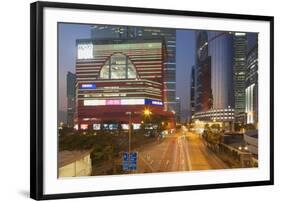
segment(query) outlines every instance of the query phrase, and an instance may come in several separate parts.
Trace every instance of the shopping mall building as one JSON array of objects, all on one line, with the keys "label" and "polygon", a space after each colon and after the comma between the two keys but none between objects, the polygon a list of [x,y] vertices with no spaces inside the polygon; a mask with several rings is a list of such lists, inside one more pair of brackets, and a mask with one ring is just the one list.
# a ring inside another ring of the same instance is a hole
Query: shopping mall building
[{"label": "shopping mall building", "polygon": [[165,86],[163,82],[164,74],[163,76],[164,63],[167,57],[167,51],[164,40],[160,38],[151,39],[138,38],[134,39],[115,39],[97,40],[87,39],[77,40],[76,47],[77,47],[76,70],[76,101],[75,128],[81,130],[94,129],[92,130],[108,129],[112,130],[120,126],[124,129],[128,129],[129,118],[131,118],[134,129],[139,129],[142,122],[144,110],[149,111],[149,115],[153,116],[156,115],[161,117],[168,122],[169,127],[174,127],[173,113],[167,111],[167,106],[164,104],[167,98],[165,94]]}]

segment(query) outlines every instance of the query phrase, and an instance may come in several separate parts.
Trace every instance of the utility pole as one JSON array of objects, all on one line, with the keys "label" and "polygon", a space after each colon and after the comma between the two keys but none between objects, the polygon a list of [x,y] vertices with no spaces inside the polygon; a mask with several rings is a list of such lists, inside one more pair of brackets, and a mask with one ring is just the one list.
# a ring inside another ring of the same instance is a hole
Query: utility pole
[{"label": "utility pole", "polygon": [[131,136],[132,130],[131,132],[132,128],[132,112],[127,112],[125,113],[129,115],[129,132],[128,137],[129,135],[128,140],[128,156],[129,154],[128,159],[128,163],[129,169],[130,171],[130,161],[131,147]]}]

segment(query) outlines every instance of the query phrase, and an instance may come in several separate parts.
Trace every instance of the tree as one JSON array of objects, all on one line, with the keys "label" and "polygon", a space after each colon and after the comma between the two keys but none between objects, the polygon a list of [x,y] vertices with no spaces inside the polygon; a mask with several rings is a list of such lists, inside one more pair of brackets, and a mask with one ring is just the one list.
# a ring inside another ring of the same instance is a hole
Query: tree
[{"label": "tree", "polygon": [[212,124],[211,129],[215,131],[220,131],[221,129],[220,124]]}]

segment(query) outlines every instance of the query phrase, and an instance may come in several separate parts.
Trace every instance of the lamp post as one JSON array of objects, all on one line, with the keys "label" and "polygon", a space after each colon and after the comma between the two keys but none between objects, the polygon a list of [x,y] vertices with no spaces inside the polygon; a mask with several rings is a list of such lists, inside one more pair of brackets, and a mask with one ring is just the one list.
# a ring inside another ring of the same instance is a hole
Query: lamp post
[{"label": "lamp post", "polygon": [[[128,111],[130,112],[126,112],[126,115],[130,116],[129,117],[129,127],[128,142],[128,156],[129,154],[128,158],[129,164],[128,162],[129,170],[130,172],[130,161],[131,147],[131,143],[132,127],[132,115],[135,114],[139,114],[138,112],[134,112]],[[149,109],[145,109],[144,111],[144,115],[146,116],[150,116],[152,113]]]},{"label": "lamp post", "polygon": [[128,156],[129,154],[128,158],[129,164],[128,162],[129,169],[130,171],[130,160],[131,146],[131,135],[132,121],[132,112],[126,112],[127,115],[129,115],[129,132],[128,137],[129,135],[128,140]]},{"label": "lamp post", "polygon": [[130,112],[129,115],[129,146],[128,150],[129,154],[129,161],[130,163],[130,159],[131,147],[131,136],[132,130],[131,132],[132,128],[132,112]]}]

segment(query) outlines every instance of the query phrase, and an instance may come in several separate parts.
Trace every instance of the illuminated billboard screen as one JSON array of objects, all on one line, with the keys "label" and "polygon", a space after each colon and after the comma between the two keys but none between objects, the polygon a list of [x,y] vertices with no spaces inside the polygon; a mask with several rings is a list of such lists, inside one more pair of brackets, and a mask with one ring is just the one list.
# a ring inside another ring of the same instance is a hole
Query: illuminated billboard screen
[{"label": "illuminated billboard screen", "polygon": [[80,85],[80,89],[96,89],[96,84],[92,83],[88,83],[86,84],[82,84]]},{"label": "illuminated billboard screen", "polygon": [[88,44],[82,43],[83,44],[78,44],[77,47],[77,59],[92,59],[93,57],[93,44],[89,43]]},{"label": "illuminated billboard screen", "polygon": [[92,99],[90,100],[84,100],[84,106],[93,106],[118,105],[148,105],[159,106],[163,106],[163,102],[162,101],[147,99],[98,99],[96,100]]}]

